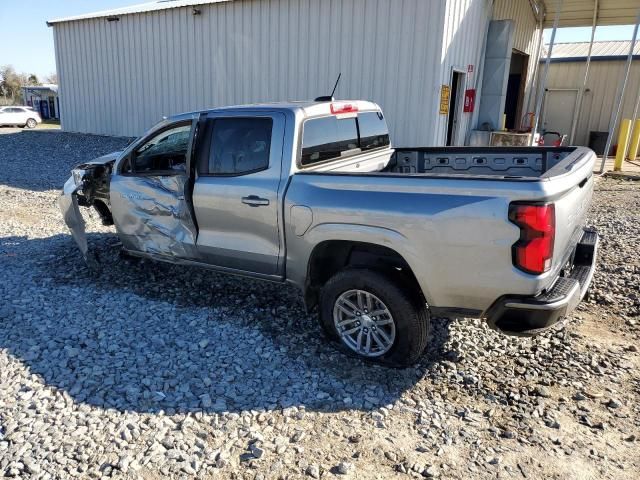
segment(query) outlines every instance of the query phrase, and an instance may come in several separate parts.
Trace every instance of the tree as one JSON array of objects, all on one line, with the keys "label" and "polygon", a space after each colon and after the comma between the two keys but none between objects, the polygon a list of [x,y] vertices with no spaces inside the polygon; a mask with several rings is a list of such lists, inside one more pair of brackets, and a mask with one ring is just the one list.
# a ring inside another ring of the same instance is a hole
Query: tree
[{"label": "tree", "polygon": [[37,77],[37,75],[32,73],[27,76],[27,79],[26,84],[29,85],[39,85],[40,83]]},{"label": "tree", "polygon": [[14,102],[16,99],[21,97],[21,86],[23,82],[21,77],[11,65],[5,65],[0,67],[0,95]]},{"label": "tree", "polygon": [[41,84],[36,74],[17,73],[12,65],[0,66],[0,104],[18,104],[22,102],[22,86],[27,85],[31,85],[35,86]]}]

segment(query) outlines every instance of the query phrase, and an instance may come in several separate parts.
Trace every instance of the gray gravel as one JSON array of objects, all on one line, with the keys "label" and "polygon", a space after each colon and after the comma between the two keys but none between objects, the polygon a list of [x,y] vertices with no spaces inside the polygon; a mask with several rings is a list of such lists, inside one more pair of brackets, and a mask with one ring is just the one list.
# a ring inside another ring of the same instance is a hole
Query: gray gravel
[{"label": "gray gravel", "polygon": [[0,475],[21,478],[140,478],[185,477],[266,479],[271,478],[636,478],[640,467],[640,385],[638,343],[640,312],[640,209],[640,182],[600,180],[590,221],[604,236],[592,295],[566,323],[535,339],[504,337],[473,320],[435,322],[428,352],[415,368],[395,371],[363,364],[342,355],[322,339],[314,316],[305,314],[297,292],[287,287],[224,276],[200,270],[121,258],[113,230],[87,214],[91,244],[98,247],[103,269],[94,275],[84,267],[54,203],[72,165],[125,146],[127,139],[56,133],[25,132],[0,136],[0,461]]}]

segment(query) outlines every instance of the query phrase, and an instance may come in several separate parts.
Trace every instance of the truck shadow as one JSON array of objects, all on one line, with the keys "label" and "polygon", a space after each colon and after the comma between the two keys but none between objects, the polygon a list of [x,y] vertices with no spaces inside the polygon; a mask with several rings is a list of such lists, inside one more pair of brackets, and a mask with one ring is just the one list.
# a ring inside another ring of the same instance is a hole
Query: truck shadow
[{"label": "truck shadow", "polygon": [[435,368],[442,358],[455,359],[455,352],[445,352],[450,322],[443,320],[434,321],[427,351],[417,366],[401,370],[379,367],[348,357],[322,337],[314,315],[305,313],[297,291],[292,287],[255,281],[187,267],[121,258],[117,236],[110,234],[90,234],[90,244],[100,252],[101,271],[93,273],[83,263],[69,235],[37,239],[10,237],[0,239],[0,265],[6,280],[0,284],[0,349],[6,349],[46,384],[67,392],[77,402],[123,411],[180,413],[191,412],[234,412],[304,406],[307,410],[332,411],[355,408],[369,411],[393,402]]}]

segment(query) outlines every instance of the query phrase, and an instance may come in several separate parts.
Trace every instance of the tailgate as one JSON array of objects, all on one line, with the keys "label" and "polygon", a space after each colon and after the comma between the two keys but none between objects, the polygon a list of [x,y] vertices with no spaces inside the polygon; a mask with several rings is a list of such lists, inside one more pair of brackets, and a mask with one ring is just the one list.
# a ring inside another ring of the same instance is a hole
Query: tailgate
[{"label": "tailgate", "polygon": [[593,172],[596,157],[594,152],[586,148],[578,148],[574,152],[559,163],[548,170],[542,177],[545,181],[545,190],[548,196],[548,201],[554,203],[556,218],[556,231],[552,271],[558,273],[566,264],[573,252],[582,234],[582,228],[585,224],[587,212],[592,200],[593,195],[595,178]]}]

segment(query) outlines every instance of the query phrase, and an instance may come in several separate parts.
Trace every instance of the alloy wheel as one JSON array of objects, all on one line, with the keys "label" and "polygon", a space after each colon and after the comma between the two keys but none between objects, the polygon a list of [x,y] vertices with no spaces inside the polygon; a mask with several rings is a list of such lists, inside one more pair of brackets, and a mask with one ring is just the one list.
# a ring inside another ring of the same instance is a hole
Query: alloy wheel
[{"label": "alloy wheel", "polygon": [[385,354],[391,349],[395,341],[396,329],[394,320],[387,306],[376,295],[363,290],[355,289],[346,291],[339,296],[334,303],[333,316],[335,328],[343,343],[356,353],[365,357],[377,357]]}]

